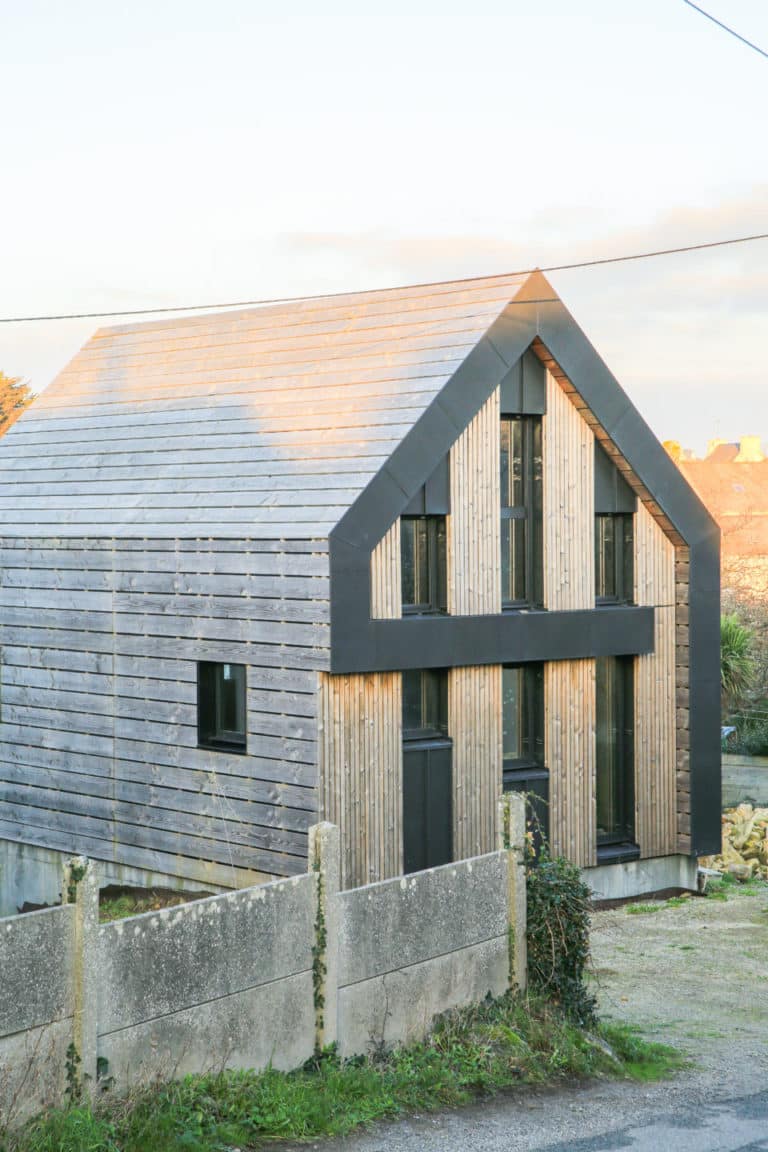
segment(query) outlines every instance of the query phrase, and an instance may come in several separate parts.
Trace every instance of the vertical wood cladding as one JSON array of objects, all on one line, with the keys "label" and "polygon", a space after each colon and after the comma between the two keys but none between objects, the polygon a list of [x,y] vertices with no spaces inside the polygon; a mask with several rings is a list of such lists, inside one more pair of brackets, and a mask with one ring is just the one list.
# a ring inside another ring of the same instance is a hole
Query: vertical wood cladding
[{"label": "vertical wood cladding", "polygon": [[545,742],[547,763],[550,771],[550,835],[554,854],[563,854],[582,868],[596,864],[595,738],[596,717],[595,660],[575,660],[546,663],[544,668],[545,718]]},{"label": "vertical wood cladding", "polygon": [[496,841],[496,810],[502,779],[501,665],[492,666],[453,668],[449,674],[449,727],[453,742],[453,802],[454,858],[459,859],[493,851]]},{"label": "vertical wood cladding", "polygon": [[401,673],[395,672],[339,676],[320,673],[319,755],[322,796],[322,818],[338,825],[341,833],[343,887],[349,888],[399,875],[402,871],[402,700]]},{"label": "vertical wood cladding", "polygon": [[371,618],[376,619],[398,619],[402,614],[400,519],[398,518],[374,550],[371,557]]},{"label": "vertical wood cladding", "polygon": [[501,612],[500,475],[499,425],[500,417],[500,390],[496,390],[452,447],[450,453],[451,512],[448,520],[448,613],[459,615],[481,615]]},{"label": "vertical wood cladding", "polygon": [[649,605],[655,608],[654,652],[637,657],[635,675],[635,784],[636,834],[644,858],[676,853],[677,847],[676,792],[675,640],[675,547],[643,504],[639,501],[635,519],[635,600],[640,605]]},{"label": "vertical wood cladding", "polygon": [[594,435],[551,372],[547,371],[547,410],[543,420],[544,596],[545,607],[552,610],[574,610],[594,607]]}]

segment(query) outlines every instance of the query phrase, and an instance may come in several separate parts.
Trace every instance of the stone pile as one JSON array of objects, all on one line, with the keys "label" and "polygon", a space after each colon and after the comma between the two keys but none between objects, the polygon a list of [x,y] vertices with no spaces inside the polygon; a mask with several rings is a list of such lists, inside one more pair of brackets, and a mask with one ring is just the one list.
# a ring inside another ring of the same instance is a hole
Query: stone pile
[{"label": "stone pile", "polygon": [[748,803],[742,803],[738,807],[725,810],[722,816],[722,850],[718,855],[701,859],[700,864],[732,875],[741,880],[758,879],[768,880],[768,807],[754,807]]}]

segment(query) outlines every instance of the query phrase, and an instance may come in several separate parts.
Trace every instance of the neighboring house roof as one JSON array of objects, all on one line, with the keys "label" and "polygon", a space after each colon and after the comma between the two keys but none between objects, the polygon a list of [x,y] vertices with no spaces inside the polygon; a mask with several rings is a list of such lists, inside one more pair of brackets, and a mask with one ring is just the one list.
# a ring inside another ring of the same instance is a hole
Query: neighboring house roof
[{"label": "neighboring house roof", "polygon": [[746,459],[738,444],[720,444],[703,459],[683,457],[677,461],[680,470],[720,525],[723,559],[768,557],[768,459]]},{"label": "neighboring house roof", "polygon": [[520,275],[303,300],[262,308],[100,329],[0,442],[0,508],[4,536],[36,536],[326,538],[528,278]]}]

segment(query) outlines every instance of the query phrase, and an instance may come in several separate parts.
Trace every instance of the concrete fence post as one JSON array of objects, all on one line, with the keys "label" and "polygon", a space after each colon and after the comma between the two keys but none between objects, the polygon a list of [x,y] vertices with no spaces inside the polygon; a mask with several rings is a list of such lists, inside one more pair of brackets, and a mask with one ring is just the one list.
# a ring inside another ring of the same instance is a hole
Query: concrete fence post
[{"label": "concrete fence post", "polygon": [[313,949],[313,984],[315,1015],[315,1047],[318,1052],[337,1042],[338,944],[338,893],[340,889],[340,836],[338,827],[328,822],[322,822],[309,828],[309,867],[317,876],[316,899],[315,935]]},{"label": "concrete fence post", "polygon": [[62,895],[62,903],[73,905],[75,910],[74,949],[74,992],[73,1047],[67,1056],[67,1072],[68,1092],[91,1098],[95,1095],[97,1078],[97,989],[96,985],[99,912],[99,879],[96,865],[84,857],[76,857],[65,861]]},{"label": "concrete fence post", "polygon": [[526,812],[525,798],[521,793],[507,792],[500,797],[498,809],[498,848],[507,852],[508,868],[508,916],[510,931],[510,985],[524,991],[527,985],[527,926],[525,858]]}]

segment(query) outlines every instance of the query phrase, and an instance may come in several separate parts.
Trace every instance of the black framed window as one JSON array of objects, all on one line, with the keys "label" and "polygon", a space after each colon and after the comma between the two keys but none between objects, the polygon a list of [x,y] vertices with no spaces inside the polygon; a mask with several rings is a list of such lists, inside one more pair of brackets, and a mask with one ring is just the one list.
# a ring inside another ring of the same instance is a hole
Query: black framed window
[{"label": "black framed window", "polygon": [[448,705],[447,674],[446,670],[416,670],[402,673],[403,705],[403,856],[405,872],[415,872],[452,861],[452,743],[448,735]]},{"label": "black framed window", "polygon": [[627,513],[598,514],[595,519],[595,593],[597,604],[632,603],[634,596],[634,516]]},{"label": "black framed window", "polygon": [[500,449],[501,479],[501,514],[502,600],[504,608],[525,607],[539,607],[543,606],[542,505],[542,433],[540,417],[524,416],[503,416],[501,420]]},{"label": "black framed window", "polygon": [[447,612],[447,577],[446,516],[427,515],[422,516],[402,516],[401,521],[401,567],[402,605],[404,614]]},{"label": "black framed window", "polygon": [[634,803],[634,661],[632,657],[601,657],[596,660],[596,691],[597,701],[596,724],[596,795],[598,856],[601,849],[620,847],[635,848]]},{"label": "black framed window", "polygon": [[247,687],[246,666],[241,664],[206,662],[198,662],[198,746],[219,750],[245,752],[247,743],[246,730],[246,701]]},{"label": "black framed window", "polygon": [[403,740],[408,741],[447,737],[448,729],[448,705],[447,674],[446,670],[433,670],[413,670],[402,673]]}]

